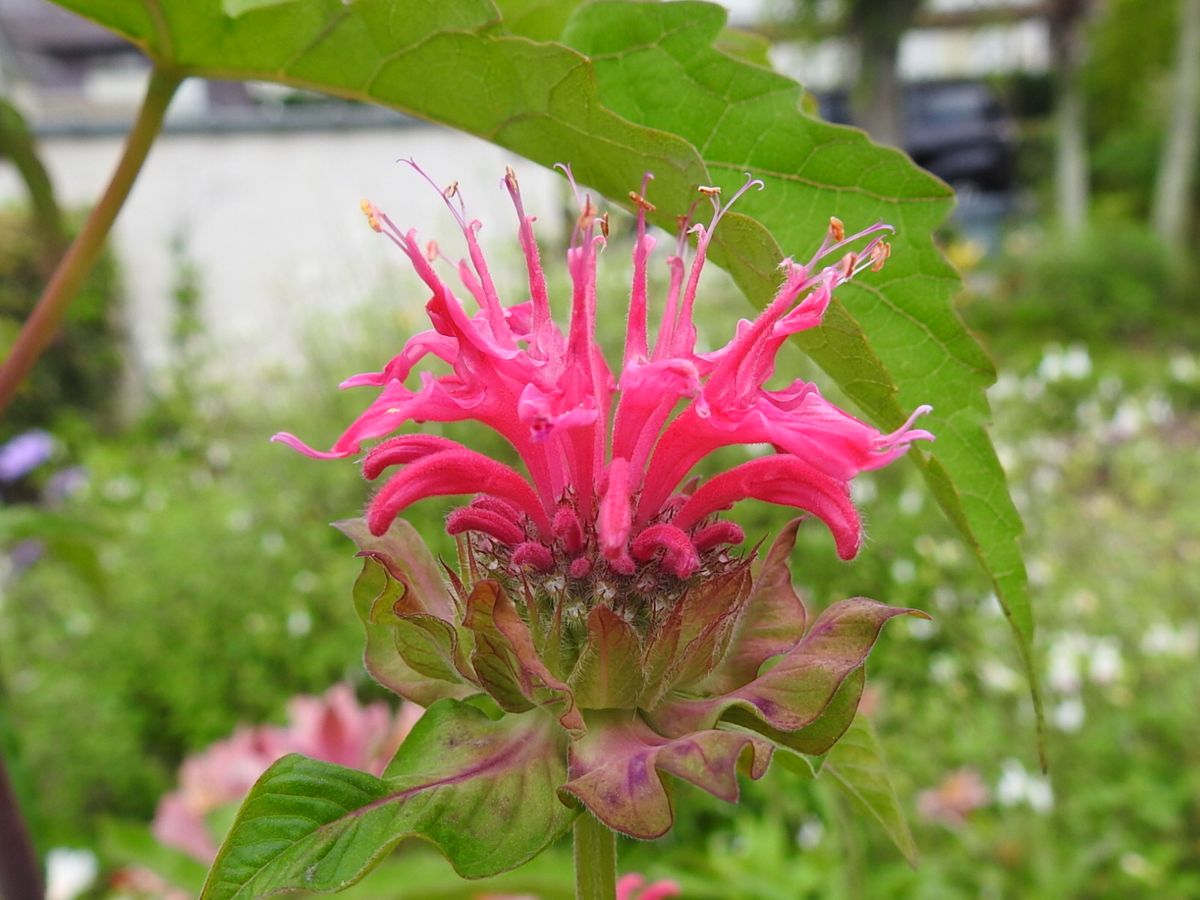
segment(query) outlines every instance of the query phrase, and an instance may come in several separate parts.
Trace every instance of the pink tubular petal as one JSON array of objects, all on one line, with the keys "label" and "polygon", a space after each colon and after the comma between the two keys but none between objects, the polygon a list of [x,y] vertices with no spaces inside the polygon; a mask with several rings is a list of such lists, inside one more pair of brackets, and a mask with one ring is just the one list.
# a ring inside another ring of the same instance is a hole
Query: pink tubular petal
[{"label": "pink tubular petal", "polygon": [[562,506],[555,513],[552,524],[552,532],[554,536],[561,544],[564,551],[569,555],[574,555],[580,552],[584,546],[584,535],[582,526],[576,513],[567,506]]},{"label": "pink tubular petal", "polygon": [[521,515],[515,507],[498,497],[483,495],[472,500],[470,506],[500,515],[515,523]]},{"label": "pink tubular petal", "polygon": [[600,547],[606,558],[615,559],[624,554],[629,537],[632,521],[630,482],[630,472],[627,460],[618,457],[609,465],[606,489],[600,505],[597,528]]},{"label": "pink tubular petal", "polygon": [[663,564],[671,573],[681,578],[690,577],[700,567],[700,561],[694,544],[686,532],[674,524],[660,523],[645,529],[639,533],[632,543],[631,551],[633,558],[643,562],[650,560],[660,549],[664,551]]},{"label": "pink tubular petal", "polygon": [[448,363],[453,363],[457,354],[458,344],[455,339],[441,334],[433,330],[425,330],[411,337],[406,343],[401,353],[388,362],[381,372],[362,373],[346,379],[338,386],[342,389],[361,386],[382,386],[392,380],[405,381],[415,365],[428,355],[432,355]]},{"label": "pink tubular petal", "polygon": [[578,579],[587,577],[590,573],[593,567],[592,562],[588,557],[580,556],[573,560],[570,565],[568,571],[570,577]]},{"label": "pink tubular petal", "polygon": [[741,527],[732,522],[726,521],[720,521],[699,530],[693,535],[693,542],[698,553],[702,553],[721,544],[738,544],[744,541],[745,535]]},{"label": "pink tubular petal", "polygon": [[527,541],[516,547],[511,556],[512,563],[517,566],[527,566],[542,572],[550,571],[554,565],[553,555],[548,548],[537,542]]},{"label": "pink tubular petal", "polygon": [[514,545],[524,540],[525,534],[523,530],[514,520],[481,508],[472,506],[459,508],[451,512],[447,518],[446,531],[451,537],[469,530],[486,534],[507,545]]},{"label": "pink tubular petal", "polygon": [[362,467],[364,477],[369,480],[374,480],[387,468],[394,465],[408,464],[429,455],[449,450],[466,448],[454,441],[434,435],[415,434],[394,437],[380,443],[369,452],[363,462]]},{"label": "pink tubular petal", "polygon": [[548,535],[550,531],[549,520],[531,486],[514,470],[483,455],[466,449],[445,451],[421,458],[391,477],[370,503],[367,518],[371,532],[377,535],[384,534],[398,513],[414,502],[429,497],[462,494],[485,493],[494,495],[510,502],[533,521],[541,534]]},{"label": "pink tubular petal", "polygon": [[341,459],[352,455],[357,451],[357,447],[350,449],[340,449],[336,447],[330,451],[320,451],[313,448],[291,433],[285,432],[278,432],[270,438],[271,442],[282,443],[307,456],[318,459]]},{"label": "pink tubular petal", "polygon": [[519,239],[525,258],[528,275],[533,312],[530,331],[530,353],[537,358],[545,358],[542,337],[549,331],[558,331],[552,320],[545,277],[532,227],[534,219],[525,213],[515,172],[510,168],[506,172],[504,182],[518,216],[519,224]]},{"label": "pink tubular petal", "polygon": [[751,498],[807,510],[822,519],[833,533],[840,558],[851,559],[856,555],[861,543],[861,524],[845,482],[826,475],[798,458],[785,455],[777,455],[753,460],[715,477],[703,485],[680,510],[672,522],[680,528],[689,528],[716,510],[726,508],[740,500]]}]

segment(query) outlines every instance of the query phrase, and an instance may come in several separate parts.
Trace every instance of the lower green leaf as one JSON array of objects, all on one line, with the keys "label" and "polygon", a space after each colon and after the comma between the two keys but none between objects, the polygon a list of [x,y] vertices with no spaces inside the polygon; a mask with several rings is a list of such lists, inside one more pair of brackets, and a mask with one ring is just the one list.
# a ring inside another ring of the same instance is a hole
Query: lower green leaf
[{"label": "lower green leaf", "polygon": [[384,778],[293,754],[278,760],[258,781],[246,799],[204,885],[201,900],[244,900],[287,891],[336,892],[358,881],[402,839],[413,835],[435,844],[462,877],[479,878],[511,869],[535,856],[565,832],[576,814],[557,800],[555,789],[567,778],[565,736],[552,718],[539,711],[493,720],[470,704],[448,699],[431,706],[406,739]]},{"label": "lower green leaf", "polygon": [[877,737],[868,719],[859,716],[826,757],[821,773],[830,777],[863,807],[866,812],[878,822],[909,863],[915,867],[918,863],[919,853],[891,779],[890,772]]}]

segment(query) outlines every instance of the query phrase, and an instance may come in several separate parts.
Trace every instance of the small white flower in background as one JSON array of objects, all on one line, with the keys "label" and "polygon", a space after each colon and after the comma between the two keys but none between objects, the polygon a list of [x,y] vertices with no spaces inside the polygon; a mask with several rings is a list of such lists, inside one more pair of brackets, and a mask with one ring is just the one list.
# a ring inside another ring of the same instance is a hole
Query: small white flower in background
[{"label": "small white flower in background", "polygon": [[1000,804],[1009,807],[1025,803],[1035,812],[1044,813],[1053,807],[1053,792],[1049,781],[1044,777],[1030,774],[1018,760],[1009,757],[1002,764],[1002,773],[995,791],[995,797]]},{"label": "small white flower in background", "polygon": [[982,662],[979,667],[978,672],[981,681],[989,688],[1000,693],[1011,693],[1021,689],[1024,680],[1013,669],[998,661],[989,659]]},{"label": "small white flower in background", "polygon": [[94,882],[98,874],[99,866],[94,854],[85,849],[60,848],[49,850],[46,859],[47,879],[46,900],[73,900],[85,892]]},{"label": "small white flower in background", "polygon": [[1113,637],[1097,639],[1091,646],[1089,661],[1089,672],[1091,680],[1095,683],[1101,685],[1110,685],[1120,678],[1124,668],[1122,654],[1118,640]]},{"label": "small white flower in background", "polygon": [[286,629],[289,635],[293,637],[302,637],[308,635],[312,628],[312,617],[310,613],[307,609],[295,609],[288,616],[286,622]]},{"label": "small white flower in background", "polygon": [[1085,708],[1083,702],[1078,697],[1072,697],[1064,700],[1056,706],[1052,714],[1053,723],[1061,731],[1068,733],[1077,733],[1083,725],[1085,718]]},{"label": "small white flower in background", "polygon": [[916,569],[915,565],[911,560],[904,558],[899,558],[894,561],[891,569],[892,578],[899,583],[904,584],[912,582],[916,575]]},{"label": "small white flower in background", "polygon": [[1085,636],[1073,633],[1059,634],[1050,645],[1048,656],[1047,683],[1052,690],[1062,694],[1075,694],[1081,686],[1082,681],[1080,673],[1082,656],[1088,650]]},{"label": "small white flower in background", "polygon": [[796,837],[797,845],[804,849],[812,849],[819,845],[824,835],[824,826],[821,820],[814,817],[806,818],[798,830]]},{"label": "small white flower in background", "polygon": [[1186,657],[1195,656],[1200,648],[1200,629],[1195,622],[1182,623],[1175,625],[1161,622],[1153,625],[1145,632],[1140,643],[1142,652],[1148,656],[1163,656]]},{"label": "small white flower in background", "polygon": [[1200,379],[1200,368],[1195,357],[1190,354],[1183,353],[1172,357],[1169,362],[1168,369],[1170,375],[1176,382],[1189,383]]},{"label": "small white flower in background", "polygon": [[1087,347],[1079,343],[1074,343],[1065,349],[1056,344],[1050,344],[1046,346],[1043,357],[1039,365],[1037,374],[1043,381],[1054,382],[1065,380],[1082,380],[1092,373],[1092,362]]}]

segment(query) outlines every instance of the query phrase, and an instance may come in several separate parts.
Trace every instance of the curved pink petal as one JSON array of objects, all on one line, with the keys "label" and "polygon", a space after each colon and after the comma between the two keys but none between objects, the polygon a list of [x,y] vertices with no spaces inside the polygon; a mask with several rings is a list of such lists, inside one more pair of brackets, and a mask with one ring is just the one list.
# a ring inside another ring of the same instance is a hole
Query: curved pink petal
[{"label": "curved pink petal", "polygon": [[541,543],[527,541],[517,546],[512,555],[511,560],[515,566],[528,566],[540,572],[546,572],[552,570],[554,563],[554,559],[550,550]]},{"label": "curved pink petal", "polygon": [[614,559],[624,555],[632,524],[630,472],[627,459],[617,457],[610,464],[607,477],[607,485],[601,502],[596,526],[600,548],[606,557]]},{"label": "curved pink petal", "polygon": [[584,548],[584,532],[578,516],[569,506],[563,505],[556,511],[552,524],[552,532],[556,540],[560,542],[565,552],[570,555],[576,554]]},{"label": "curved pink petal", "polygon": [[507,545],[514,545],[524,540],[525,536],[524,530],[512,519],[488,510],[473,506],[453,510],[447,518],[446,531],[449,535],[454,536],[470,530],[486,534]]},{"label": "curved pink petal", "polygon": [[458,344],[455,339],[441,334],[433,330],[425,330],[409,338],[400,354],[389,361],[382,371],[357,374],[344,380],[338,387],[343,389],[361,386],[382,386],[392,380],[405,381],[415,365],[428,355],[432,355],[448,363],[453,363],[458,353]]},{"label": "curved pink petal", "polygon": [[439,436],[422,434],[396,436],[380,443],[368,453],[362,464],[363,476],[369,480],[373,480],[387,468],[391,466],[410,463],[429,455],[447,450],[466,449],[459,443]]},{"label": "curved pink petal", "polygon": [[649,561],[659,550],[663,551],[663,564],[666,569],[681,578],[688,578],[700,568],[700,561],[696,548],[688,534],[675,524],[659,523],[642,530],[633,541],[631,551],[633,558],[642,562]]},{"label": "curved pink petal", "polygon": [[726,508],[741,500],[751,498],[806,510],[821,518],[833,533],[840,558],[849,559],[856,555],[861,543],[861,524],[846,483],[825,474],[797,458],[785,455],[777,455],[752,460],[717,476],[702,485],[678,512],[673,521],[680,529],[690,528],[715,511]]},{"label": "curved pink petal", "polygon": [[511,502],[531,519],[544,536],[550,533],[549,521],[536,494],[527,481],[511,468],[473,451],[464,449],[444,451],[415,461],[393,476],[372,500],[368,510],[367,518],[372,534],[384,534],[399,512],[414,502],[427,497],[479,493],[491,494]]},{"label": "curved pink petal", "polygon": [[735,523],[727,521],[720,521],[696,531],[692,539],[698,553],[702,553],[721,544],[738,544],[744,541],[745,534],[742,528]]}]

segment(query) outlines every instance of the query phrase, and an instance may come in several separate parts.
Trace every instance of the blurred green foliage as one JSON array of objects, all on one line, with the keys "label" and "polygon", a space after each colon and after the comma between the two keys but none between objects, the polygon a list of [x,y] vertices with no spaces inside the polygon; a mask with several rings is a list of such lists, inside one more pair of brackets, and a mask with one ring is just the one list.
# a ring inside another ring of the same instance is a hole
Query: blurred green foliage
[{"label": "blurred green foliage", "polygon": [[[93,424],[107,424],[114,411],[122,368],[120,328],[118,322],[119,275],[113,257],[105,252],[87,278],[69,312],[61,330],[43,358],[17,392],[0,425],[0,439],[6,439],[32,427],[45,427],[61,423],[69,415],[84,416]],[[0,210],[0,356],[6,355],[39,295],[46,278],[43,256],[44,246],[28,213],[19,209]]]},{"label": "blurred green foliage", "polygon": [[[746,783],[743,805],[733,808],[682,785],[676,829],[658,843],[622,845],[622,869],[678,879],[693,898],[761,898],[1188,897],[1200,892],[1200,734],[1197,593],[1192,574],[1200,563],[1200,478],[1193,450],[1200,433],[1200,360],[1179,331],[1148,306],[1143,327],[1089,326],[1087,317],[1105,314],[1095,297],[1130,266],[1099,250],[1076,261],[1080,309],[1044,294],[1045,321],[1027,318],[1026,280],[982,275],[966,312],[1005,348],[1005,367],[994,393],[998,444],[1026,519],[1031,577],[1044,610],[1038,653],[1046,672],[1052,770],[1047,781],[1035,771],[1032,721],[1006,626],[982,576],[907,464],[859,478],[856,488],[868,530],[868,544],[853,565],[840,564],[820,523],[804,525],[793,561],[795,577],[813,608],[856,593],[927,609],[936,620],[889,627],[871,662],[872,714],[922,853],[921,868],[911,870],[883,832],[831,785],[776,766],[762,783]],[[364,310],[345,344],[314,340],[311,375],[268,375],[238,390],[211,381],[194,355],[183,372],[193,404],[162,398],[144,422],[118,436],[70,436],[66,452],[89,472],[89,486],[59,511],[89,525],[106,586],[98,588],[54,552],[7,583],[0,620],[0,674],[9,687],[7,715],[20,732],[23,767],[40,805],[41,843],[90,842],[102,815],[146,821],[183,755],[229,733],[237,721],[277,720],[288,697],[348,676],[362,685],[359,632],[347,599],[356,568],[349,545],[324,523],[354,513],[368,492],[351,463],[316,463],[264,441],[277,428],[294,429],[319,444],[332,438],[365,401],[363,393],[338,394],[332,386],[347,373],[377,365],[416,324],[417,303],[383,295]],[[429,849],[414,844],[355,891],[363,897],[403,896],[397,884],[426,896],[471,896]],[[958,825],[922,818],[917,798],[963,767],[976,771],[991,797]],[[701,342],[721,341],[743,310],[718,274],[702,293]],[[777,530],[787,513],[749,502],[734,512],[752,542]],[[552,857],[501,884],[563,892]],[[444,555],[451,550],[439,527],[444,506],[432,500],[412,510],[417,525]],[[1017,239],[999,270],[1032,272],[1040,246]],[[799,353],[787,350],[778,377],[812,376]],[[623,223],[614,222],[611,255],[625,255]],[[603,321],[609,346],[620,340],[621,321]],[[479,431],[445,429],[478,446]],[[602,290],[624,290],[616,276]]]}]

